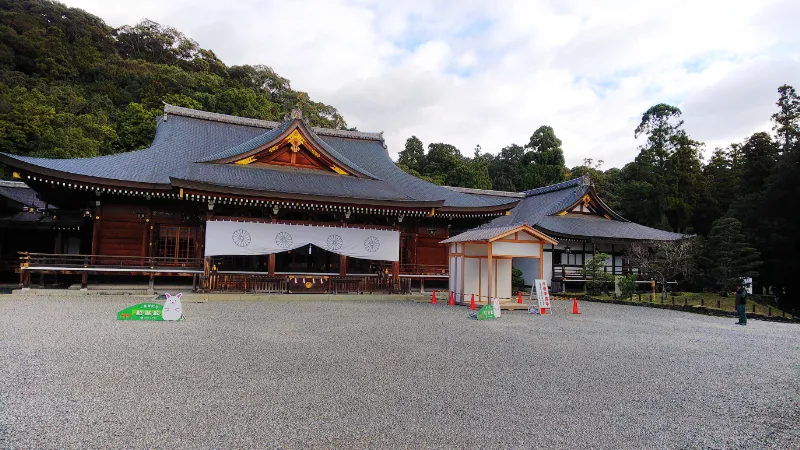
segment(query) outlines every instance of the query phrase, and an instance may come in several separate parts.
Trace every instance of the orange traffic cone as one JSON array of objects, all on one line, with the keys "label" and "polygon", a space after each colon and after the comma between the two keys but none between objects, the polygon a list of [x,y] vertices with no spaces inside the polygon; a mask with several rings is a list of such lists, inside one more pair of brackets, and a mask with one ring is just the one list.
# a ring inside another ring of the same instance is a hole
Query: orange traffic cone
[{"label": "orange traffic cone", "polygon": [[522,291],[518,292],[518,299],[517,297],[518,304],[522,304],[523,303],[522,296]]},{"label": "orange traffic cone", "polygon": [[454,294],[451,290],[449,298],[449,306],[455,306],[454,295]]},{"label": "orange traffic cone", "polygon": [[471,310],[475,310],[477,309],[475,301],[474,292],[471,296],[470,308]]},{"label": "orange traffic cone", "polygon": [[573,298],[573,304],[571,313],[574,314],[580,314],[578,306],[577,298]]},{"label": "orange traffic cone", "polygon": [[437,302],[436,295],[435,291],[432,291],[431,303],[434,304],[438,303]]}]

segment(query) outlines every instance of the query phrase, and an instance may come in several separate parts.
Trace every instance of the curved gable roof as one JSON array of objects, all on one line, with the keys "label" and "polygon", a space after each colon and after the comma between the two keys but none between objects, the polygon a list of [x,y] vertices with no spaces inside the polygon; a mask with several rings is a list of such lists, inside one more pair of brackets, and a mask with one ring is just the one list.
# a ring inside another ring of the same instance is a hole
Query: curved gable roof
[{"label": "curved gable roof", "polygon": [[[256,182],[263,182],[265,187],[275,185],[268,177],[286,181],[286,171],[267,171],[257,175],[249,171],[232,177],[227,170],[199,166],[215,165],[209,162],[249,151],[261,143],[281,134],[291,122],[279,123],[224,115],[166,105],[164,115],[158,119],[155,138],[150,148],[118,154],[89,158],[65,159],[36,158],[0,153],[0,159],[13,166],[53,176],[76,176],[112,183],[121,182],[163,189],[171,188],[171,179],[191,179],[211,185],[229,186],[239,180],[244,185],[254,187]],[[443,205],[442,211],[467,212],[475,210],[488,211],[505,211],[513,207],[520,199],[514,198],[483,196],[453,191],[409,175],[397,167],[390,157],[384,143],[382,134],[343,130],[334,130],[306,127],[310,137],[335,159],[380,183],[380,190],[366,178],[351,182],[344,191],[356,198],[371,198],[376,195],[399,199],[403,198]],[[334,181],[326,178],[324,185],[331,191],[335,190]]]}]

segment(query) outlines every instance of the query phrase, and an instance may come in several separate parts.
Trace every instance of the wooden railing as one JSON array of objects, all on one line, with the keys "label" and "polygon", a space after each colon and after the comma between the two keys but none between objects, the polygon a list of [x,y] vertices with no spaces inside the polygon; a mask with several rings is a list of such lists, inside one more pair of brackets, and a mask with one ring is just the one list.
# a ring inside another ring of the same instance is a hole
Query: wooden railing
[{"label": "wooden railing", "polygon": [[[577,281],[589,279],[592,277],[583,275],[583,265],[558,264],[553,266],[553,279],[560,280],[573,280]],[[603,272],[615,275],[625,275],[632,272],[637,274],[637,271],[627,267],[617,266],[613,267],[609,266],[603,266]]]},{"label": "wooden railing", "polygon": [[215,272],[210,275],[209,286],[211,291],[232,291],[262,293],[283,293],[287,292],[287,277],[277,277],[265,275],[247,274],[228,274]]},{"label": "wooden railing", "polygon": [[136,269],[175,268],[203,268],[202,258],[177,258],[129,256],[90,255],[72,254],[53,254],[21,252],[19,258],[21,268],[42,268],[46,267],[63,268],[118,268],[135,270]]},{"label": "wooden railing", "polygon": [[448,275],[449,269],[448,265],[432,265],[410,264],[401,264],[399,268],[399,273],[405,275],[413,274],[414,275]]}]

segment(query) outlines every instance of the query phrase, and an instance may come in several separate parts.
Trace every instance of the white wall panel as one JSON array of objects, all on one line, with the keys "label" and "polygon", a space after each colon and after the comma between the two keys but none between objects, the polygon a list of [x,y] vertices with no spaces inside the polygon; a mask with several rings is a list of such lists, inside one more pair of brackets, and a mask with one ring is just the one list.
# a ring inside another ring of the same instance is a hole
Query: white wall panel
[{"label": "white wall panel", "polygon": [[536,243],[505,242],[499,241],[495,241],[492,246],[493,255],[522,256],[538,257],[540,250],[540,244]]}]

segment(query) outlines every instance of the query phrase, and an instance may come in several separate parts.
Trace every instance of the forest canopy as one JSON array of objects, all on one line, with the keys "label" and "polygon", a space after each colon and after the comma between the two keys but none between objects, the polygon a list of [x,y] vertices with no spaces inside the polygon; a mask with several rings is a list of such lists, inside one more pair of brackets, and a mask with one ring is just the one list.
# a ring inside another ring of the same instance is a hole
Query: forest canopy
[{"label": "forest canopy", "polygon": [[149,20],[115,29],[85,11],[47,0],[0,0],[0,151],[22,155],[61,158],[89,157],[139,149],[149,146],[155,133],[156,117],[162,113],[164,102],[213,112],[269,120],[280,120],[294,108],[300,107],[313,126],[343,129],[348,125],[334,107],[310,99],[307,93],[293,90],[289,81],[265,65],[226,66],[211,50],[205,49],[176,29]]}]

